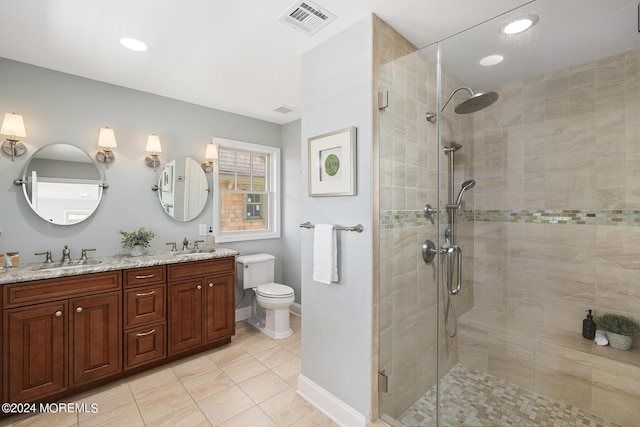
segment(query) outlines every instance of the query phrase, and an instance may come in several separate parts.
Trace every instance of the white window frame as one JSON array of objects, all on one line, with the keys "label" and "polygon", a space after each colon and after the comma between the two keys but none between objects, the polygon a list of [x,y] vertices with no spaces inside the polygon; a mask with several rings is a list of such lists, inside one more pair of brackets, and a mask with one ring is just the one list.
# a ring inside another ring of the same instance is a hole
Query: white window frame
[{"label": "white window frame", "polygon": [[220,219],[221,205],[221,192],[219,188],[219,169],[217,164],[214,165],[213,182],[213,215],[214,233],[216,237],[216,241],[221,243],[230,242],[281,238],[281,208],[280,204],[281,196],[280,182],[281,178],[280,165],[280,148],[221,138],[216,138],[219,148],[237,151],[244,151],[268,156],[268,163],[267,168],[269,175],[267,191],[269,196],[267,229],[261,230],[221,231]]}]

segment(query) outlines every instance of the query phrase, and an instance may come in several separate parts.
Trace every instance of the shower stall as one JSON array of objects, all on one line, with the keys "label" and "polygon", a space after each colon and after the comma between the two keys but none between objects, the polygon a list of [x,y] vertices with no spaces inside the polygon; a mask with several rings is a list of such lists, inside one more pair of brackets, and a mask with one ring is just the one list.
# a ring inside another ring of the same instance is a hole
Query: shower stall
[{"label": "shower stall", "polygon": [[[597,315],[619,313],[640,322],[640,88],[640,38],[637,0],[617,0],[613,3],[593,0],[535,0],[425,48],[417,48],[381,20],[375,24],[381,52],[376,60],[378,89],[390,93],[388,106],[379,112],[378,183],[378,361],[380,385],[377,396],[379,416],[393,426],[508,426],[515,425],[636,426],[640,417],[640,336],[628,352],[597,345],[581,336],[582,321],[590,308]],[[527,18],[533,26],[515,35],[505,27],[517,18]],[[496,64],[483,66],[485,56]],[[567,26],[556,32],[563,20]]]}]

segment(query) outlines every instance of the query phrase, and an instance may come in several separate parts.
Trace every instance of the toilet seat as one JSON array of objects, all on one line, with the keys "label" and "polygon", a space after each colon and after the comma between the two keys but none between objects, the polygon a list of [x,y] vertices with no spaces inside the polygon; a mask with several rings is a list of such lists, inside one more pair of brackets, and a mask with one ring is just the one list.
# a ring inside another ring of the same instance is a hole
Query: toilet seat
[{"label": "toilet seat", "polygon": [[262,297],[269,298],[288,298],[294,295],[294,290],[290,287],[285,285],[274,283],[270,283],[266,284],[260,285],[255,289],[256,294]]}]

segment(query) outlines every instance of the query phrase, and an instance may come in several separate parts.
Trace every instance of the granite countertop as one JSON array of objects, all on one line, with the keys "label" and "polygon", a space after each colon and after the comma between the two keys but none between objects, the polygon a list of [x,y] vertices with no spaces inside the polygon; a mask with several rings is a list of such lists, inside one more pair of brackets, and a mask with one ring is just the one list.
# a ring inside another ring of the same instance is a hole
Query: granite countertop
[{"label": "granite countertop", "polygon": [[[69,264],[65,264],[57,268],[46,268],[51,266],[41,263],[24,264],[20,266],[0,269],[0,285],[21,282],[100,272],[178,263],[236,256],[240,252],[224,248],[218,248],[212,252],[204,251],[196,253],[186,253],[182,251],[153,253],[135,257],[127,255],[120,255],[90,258],[86,261],[73,261]],[[59,262],[52,265],[60,265]]]}]

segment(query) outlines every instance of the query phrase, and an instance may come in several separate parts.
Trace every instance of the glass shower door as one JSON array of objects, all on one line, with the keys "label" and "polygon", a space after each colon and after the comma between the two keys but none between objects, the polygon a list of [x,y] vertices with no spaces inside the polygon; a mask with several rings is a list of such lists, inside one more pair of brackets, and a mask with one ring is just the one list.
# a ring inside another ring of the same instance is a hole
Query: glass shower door
[{"label": "glass shower door", "polygon": [[[380,197],[379,258],[379,365],[388,381],[388,392],[378,393],[380,416],[406,426],[597,425],[634,426],[640,418],[640,339],[626,352],[582,338],[581,326],[587,310],[594,310],[596,317],[606,313],[619,314],[640,322],[640,299],[636,298],[640,253],[640,39],[637,1],[620,0],[615,8],[605,2],[574,0],[536,0],[424,49],[416,50],[395,33],[393,54],[379,65],[380,90],[389,90],[389,107],[380,113]],[[421,248],[424,240],[431,239],[439,253],[458,246],[462,262],[459,276],[456,259],[437,255],[432,264],[422,263]],[[499,99],[479,111],[468,112],[464,102],[474,94],[495,90]],[[511,36],[502,30],[511,18],[529,17],[534,25],[528,30]],[[455,289],[460,278],[460,291],[452,295],[446,284],[446,270]],[[436,210],[430,221],[423,214],[425,202]],[[568,25],[559,36],[551,29],[564,22]],[[426,120],[427,113],[435,113],[433,121]]]},{"label": "glass shower door", "polygon": [[379,88],[389,93],[389,106],[380,112],[379,181],[379,312],[379,365],[388,385],[388,391],[379,393],[379,413],[386,419],[399,419],[411,405],[430,391],[432,399],[427,403],[432,418],[423,420],[430,426],[435,422],[437,372],[438,346],[437,263],[424,264],[421,254],[422,243],[428,238],[438,245],[439,228],[438,215],[424,216],[424,206],[429,202],[437,211],[439,202],[439,157],[437,127],[426,122],[424,113],[435,109],[437,101],[437,76],[436,45],[419,51],[399,34],[387,28],[382,32],[388,37],[385,41],[391,48],[393,57],[384,58],[379,65]]}]

